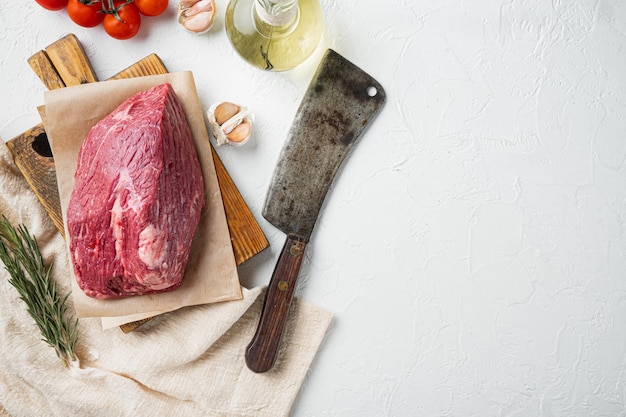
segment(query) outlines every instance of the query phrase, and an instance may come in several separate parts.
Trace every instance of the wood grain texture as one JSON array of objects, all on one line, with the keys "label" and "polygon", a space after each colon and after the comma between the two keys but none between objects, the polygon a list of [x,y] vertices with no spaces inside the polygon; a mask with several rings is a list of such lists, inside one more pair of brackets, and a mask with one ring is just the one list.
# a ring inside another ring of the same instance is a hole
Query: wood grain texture
[{"label": "wood grain texture", "polygon": [[73,34],[68,34],[58,41],[53,43],[46,48],[45,51],[50,61],[66,86],[78,85],[91,82],[97,82],[98,80],[89,60],[86,55],[82,46]]},{"label": "wood grain texture", "polygon": [[152,317],[150,317],[132,322],[120,325],[119,327],[125,334],[129,333],[133,331],[142,325],[154,319],[156,316]]},{"label": "wood grain texture", "polygon": [[60,76],[54,67],[45,51],[39,51],[33,55],[28,59],[28,63],[33,70],[38,76],[47,89],[51,90],[65,87],[65,84]]},{"label": "wood grain texture", "polygon": [[228,222],[236,263],[239,265],[251,258],[269,246],[269,242],[262,230],[220,159],[213,146],[211,146],[212,153],[219,185]]},{"label": "wood grain texture", "polygon": [[64,236],[64,229],[55,168],[52,155],[43,124],[40,123],[9,142],[7,144],[16,164],[42,204],[60,233]]},{"label": "wood grain texture", "polygon": [[245,358],[248,368],[255,372],[260,373],[268,371],[275,363],[283,332],[286,325],[293,296],[306,247],[305,241],[293,235],[289,235],[286,240],[273,273],[266,293],[259,323],[254,336],[245,353]]},{"label": "wood grain texture", "polygon": [[143,59],[126,68],[110,78],[111,79],[124,79],[137,77],[151,75],[167,74],[169,72],[160,58],[155,54],[151,54]]}]

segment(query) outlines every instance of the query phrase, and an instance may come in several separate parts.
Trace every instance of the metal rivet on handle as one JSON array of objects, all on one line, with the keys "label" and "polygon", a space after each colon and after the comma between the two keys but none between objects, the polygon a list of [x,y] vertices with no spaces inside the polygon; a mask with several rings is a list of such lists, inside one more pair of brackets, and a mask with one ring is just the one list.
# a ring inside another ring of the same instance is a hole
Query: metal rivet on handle
[{"label": "metal rivet on handle", "polygon": [[281,291],[285,291],[287,290],[289,286],[288,282],[281,280],[278,284],[278,289]]},{"label": "metal rivet on handle", "polygon": [[302,254],[302,248],[300,245],[296,244],[295,244],[291,246],[289,251],[292,256],[296,257]]}]

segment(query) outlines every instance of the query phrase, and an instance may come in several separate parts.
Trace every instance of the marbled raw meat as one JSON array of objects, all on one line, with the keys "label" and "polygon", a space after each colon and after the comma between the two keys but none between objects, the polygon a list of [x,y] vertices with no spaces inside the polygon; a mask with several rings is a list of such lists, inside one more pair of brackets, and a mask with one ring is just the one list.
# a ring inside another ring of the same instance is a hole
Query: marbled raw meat
[{"label": "marbled raw meat", "polygon": [[98,298],[115,298],[169,291],[180,287],[188,260],[193,236],[198,226],[205,199],[202,173],[191,131],[180,103],[171,85],[166,83],[132,96],[92,128],[80,149],[75,176],[75,185],[70,198],[67,213],[70,254],[78,284],[88,296]]}]

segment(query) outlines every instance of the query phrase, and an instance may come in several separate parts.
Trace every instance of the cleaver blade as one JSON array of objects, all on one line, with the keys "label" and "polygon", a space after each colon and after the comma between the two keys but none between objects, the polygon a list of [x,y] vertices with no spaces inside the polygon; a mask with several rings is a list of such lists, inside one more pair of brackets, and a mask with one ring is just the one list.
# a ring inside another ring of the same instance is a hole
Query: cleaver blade
[{"label": "cleaver blade", "polygon": [[352,147],[381,109],[386,99],[385,91],[375,79],[332,49],[327,49],[305,93],[293,121],[273,175],[262,212],[262,216],[287,236],[268,286],[257,330],[245,353],[246,365],[254,372],[265,372],[274,365],[283,331],[285,326],[304,253],[327,193],[339,168]]}]

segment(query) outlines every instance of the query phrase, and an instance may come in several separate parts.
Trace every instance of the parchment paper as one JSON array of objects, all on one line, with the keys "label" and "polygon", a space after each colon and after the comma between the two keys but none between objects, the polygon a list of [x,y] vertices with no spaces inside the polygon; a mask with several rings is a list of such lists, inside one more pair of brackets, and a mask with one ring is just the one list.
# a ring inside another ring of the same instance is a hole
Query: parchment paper
[{"label": "parchment paper", "polygon": [[[71,275],[73,301],[77,317],[113,317],[128,316],[135,320],[153,315],[157,312],[167,312],[188,306],[241,299],[242,294],[219,186],[211,153],[210,144],[201,106],[199,102],[192,72],[180,72],[169,74],[92,83],[45,92],[46,130],[53,153],[56,169],[61,206],[67,235],[66,211],[74,182],[74,176],[79,148],[92,126],[112,111],[126,99],[136,93],[165,82],[170,82],[180,100],[193,134],[203,172],[207,202],[193,241],[189,260],[181,287],[173,291],[150,295],[135,296],[114,300],[102,300],[89,297],[78,286],[72,268]],[[67,244],[69,258],[69,238]]]}]

